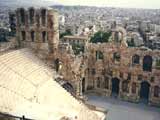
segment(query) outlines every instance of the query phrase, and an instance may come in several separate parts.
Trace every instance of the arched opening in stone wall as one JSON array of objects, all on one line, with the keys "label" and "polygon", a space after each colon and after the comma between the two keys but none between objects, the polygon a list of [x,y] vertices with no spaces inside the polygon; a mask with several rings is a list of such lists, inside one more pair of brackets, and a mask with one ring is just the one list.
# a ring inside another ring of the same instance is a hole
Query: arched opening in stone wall
[{"label": "arched opening in stone wall", "polygon": [[29,16],[30,24],[33,24],[34,22],[34,15],[35,13],[34,8],[30,8],[29,11]]},{"label": "arched opening in stone wall", "polygon": [[101,78],[99,77],[97,77],[97,88],[101,88]]},{"label": "arched opening in stone wall", "polygon": [[9,22],[12,35],[13,34],[15,34],[16,30],[16,15],[11,13],[9,15]]},{"label": "arched opening in stone wall", "polygon": [[129,91],[129,81],[126,80],[122,82],[122,90],[124,93],[128,93]]},{"label": "arched opening in stone wall", "polygon": [[113,55],[113,57],[114,61],[119,62],[120,62],[120,59],[121,57],[119,52],[115,52]]},{"label": "arched opening in stone wall", "polygon": [[120,40],[119,36],[119,32],[117,30],[114,35],[115,42],[119,42]]},{"label": "arched opening in stone wall", "polygon": [[42,24],[44,27],[46,24],[46,9],[42,9],[41,12]]},{"label": "arched opening in stone wall", "polygon": [[104,82],[103,84],[105,89],[109,89],[109,77],[105,77]]},{"label": "arched opening in stone wall", "polygon": [[46,31],[43,31],[42,34],[42,39],[44,43],[46,40]]},{"label": "arched opening in stone wall", "polygon": [[93,75],[97,74],[96,73],[96,72],[95,68],[92,68],[91,73]]},{"label": "arched opening in stone wall", "polygon": [[75,93],[74,89],[72,85],[69,83],[67,82],[63,84],[62,87],[70,93],[74,95]]},{"label": "arched opening in stone wall", "polygon": [[112,78],[112,95],[114,96],[118,96],[119,92],[119,86],[120,80],[117,78]]},{"label": "arched opening in stone wall", "polygon": [[59,70],[60,61],[58,57],[54,62],[55,68],[57,73]]},{"label": "arched opening in stone wall", "polygon": [[135,82],[133,83],[132,84],[132,94],[136,94],[137,92],[136,93],[137,89],[136,86],[137,86]]},{"label": "arched opening in stone wall", "polygon": [[103,59],[103,53],[100,51],[96,51],[96,60]]},{"label": "arched opening in stone wall", "polygon": [[25,23],[25,12],[24,8],[21,8],[20,11],[20,17],[21,19],[20,20],[22,25],[26,24]]},{"label": "arched opening in stone wall", "polygon": [[26,39],[26,32],[24,31],[21,32],[22,37],[22,41],[25,41]]},{"label": "arched opening in stone wall", "polygon": [[143,71],[147,71],[151,72],[152,70],[152,57],[148,55],[146,55],[145,57],[144,55],[143,64]]},{"label": "arched opening in stone wall", "polygon": [[36,22],[38,28],[40,25],[40,17],[38,13],[36,16]]},{"label": "arched opening in stone wall", "polygon": [[148,101],[149,97],[150,88],[150,84],[146,81],[144,81],[141,83],[140,94],[140,99],[144,101]]},{"label": "arched opening in stone wall", "polygon": [[155,86],[154,89],[154,97],[158,97],[156,98],[160,97],[160,87],[159,86]]},{"label": "arched opening in stone wall", "polygon": [[49,28],[53,29],[53,23],[54,25],[52,18],[51,20],[51,16],[50,16],[48,21],[49,27]]},{"label": "arched opening in stone wall", "polygon": [[140,56],[138,55],[134,55],[132,58],[132,64],[139,64],[140,62]]},{"label": "arched opening in stone wall", "polygon": [[35,36],[35,32],[33,31],[31,31],[31,41],[34,42]]},{"label": "arched opening in stone wall", "polygon": [[82,81],[82,91],[84,94],[85,90],[85,78],[83,78]]}]

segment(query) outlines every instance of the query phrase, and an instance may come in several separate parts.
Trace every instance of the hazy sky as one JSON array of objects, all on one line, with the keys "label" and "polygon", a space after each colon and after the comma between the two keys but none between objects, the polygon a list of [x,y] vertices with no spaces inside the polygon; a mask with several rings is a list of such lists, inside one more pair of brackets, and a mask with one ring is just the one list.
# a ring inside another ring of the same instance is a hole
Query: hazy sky
[{"label": "hazy sky", "polygon": [[46,1],[52,1],[57,2],[61,4],[68,5],[81,5],[96,6],[105,6],[120,7],[124,7],[139,8],[156,8],[156,9],[158,8],[159,10],[160,6],[160,0],[43,0]]}]

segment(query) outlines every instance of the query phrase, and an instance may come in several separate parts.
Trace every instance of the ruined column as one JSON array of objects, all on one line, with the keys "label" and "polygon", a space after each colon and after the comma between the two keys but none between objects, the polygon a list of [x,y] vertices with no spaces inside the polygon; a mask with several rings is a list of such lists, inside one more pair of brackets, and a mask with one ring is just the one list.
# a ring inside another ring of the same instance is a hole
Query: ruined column
[{"label": "ruined column", "polygon": [[58,12],[53,10],[49,10],[48,13],[48,23],[47,21],[48,25],[48,30],[49,28],[48,33],[48,37],[49,51],[50,53],[54,53],[54,51],[58,48],[59,40],[59,31],[58,16]]},{"label": "ruined column", "polygon": [[19,13],[19,9],[18,9],[14,12],[16,12],[16,32],[17,46],[20,47],[21,46],[20,35],[20,22],[19,17],[20,17]]}]

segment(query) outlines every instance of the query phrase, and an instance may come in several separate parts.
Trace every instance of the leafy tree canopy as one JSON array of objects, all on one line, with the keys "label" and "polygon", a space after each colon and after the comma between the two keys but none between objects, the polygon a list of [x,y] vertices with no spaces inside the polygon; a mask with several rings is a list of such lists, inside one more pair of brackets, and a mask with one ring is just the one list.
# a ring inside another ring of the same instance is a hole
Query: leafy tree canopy
[{"label": "leafy tree canopy", "polygon": [[68,29],[66,31],[60,34],[60,38],[62,38],[67,35],[72,35],[71,31],[72,30]]},{"label": "leafy tree canopy", "polygon": [[135,47],[135,43],[133,38],[132,37],[131,41],[127,41],[128,46],[131,47]]},{"label": "leafy tree canopy", "polygon": [[81,54],[80,53],[80,52],[84,53],[84,46],[77,44],[73,44],[72,47],[73,50],[75,55]]},{"label": "leafy tree canopy", "polygon": [[111,35],[111,31],[107,32],[101,31],[99,31],[95,33],[93,37],[92,36],[90,42],[95,43],[101,42],[100,43],[108,42]]}]

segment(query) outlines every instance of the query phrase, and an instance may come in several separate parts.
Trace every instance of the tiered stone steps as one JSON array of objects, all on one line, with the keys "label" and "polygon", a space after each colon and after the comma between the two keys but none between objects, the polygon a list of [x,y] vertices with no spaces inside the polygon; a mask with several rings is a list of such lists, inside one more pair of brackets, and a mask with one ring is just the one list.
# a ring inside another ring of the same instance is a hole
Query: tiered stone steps
[{"label": "tiered stone steps", "polygon": [[[69,93],[64,89],[55,81],[54,82],[54,77],[57,73],[50,69],[37,57],[33,54],[31,50],[27,49],[20,49],[22,50],[17,50],[0,56],[0,97],[1,95],[0,102],[0,112],[4,112],[9,114],[20,115],[29,115],[28,118],[31,117],[37,118],[41,117],[41,119],[49,116],[53,119],[56,120],[56,119],[52,117],[58,116],[66,116],[73,117],[77,116],[77,120],[99,120],[98,116],[94,112],[89,109],[82,103],[76,99]],[[49,118],[46,119],[49,120]]]}]

